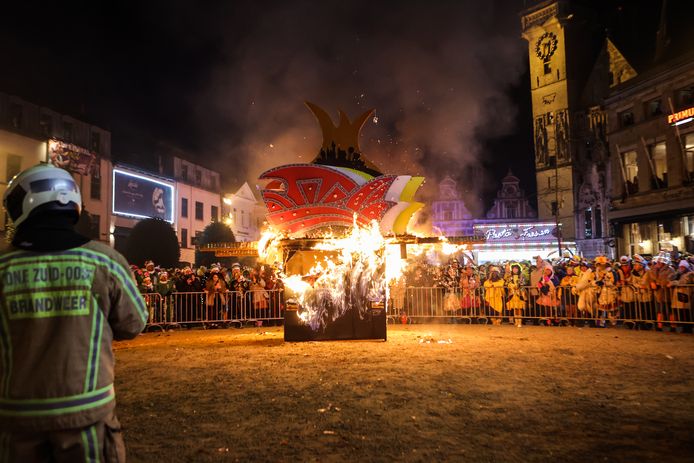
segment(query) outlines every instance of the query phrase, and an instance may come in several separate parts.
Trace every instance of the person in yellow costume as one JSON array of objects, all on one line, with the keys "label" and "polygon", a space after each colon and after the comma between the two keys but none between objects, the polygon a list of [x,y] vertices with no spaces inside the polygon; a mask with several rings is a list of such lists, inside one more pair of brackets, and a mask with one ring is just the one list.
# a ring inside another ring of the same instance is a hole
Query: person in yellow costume
[{"label": "person in yellow costume", "polygon": [[493,266],[490,269],[490,276],[484,283],[485,294],[484,298],[486,302],[496,313],[492,315],[492,322],[496,325],[501,325],[503,316],[504,302],[504,282],[500,276],[500,268]]},{"label": "person in yellow costume", "polygon": [[527,283],[522,273],[522,269],[520,263],[513,263],[508,267],[504,278],[507,290],[507,301],[506,308],[513,311],[512,323],[517,327],[522,327],[522,322],[523,310],[526,306],[526,287]]}]

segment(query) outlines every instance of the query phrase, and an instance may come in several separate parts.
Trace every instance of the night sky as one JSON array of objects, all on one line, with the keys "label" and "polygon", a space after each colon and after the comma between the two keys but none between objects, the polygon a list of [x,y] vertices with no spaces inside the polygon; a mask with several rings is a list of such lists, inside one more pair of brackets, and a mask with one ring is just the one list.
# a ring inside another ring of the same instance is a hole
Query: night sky
[{"label": "night sky", "polygon": [[0,90],[112,130],[113,157],[126,162],[154,162],[154,153],[173,147],[184,150],[191,160],[220,171],[227,189],[238,188],[245,179],[254,185],[260,172],[276,165],[311,161],[321,146],[320,128],[302,102],[310,100],[336,116],[339,108],[353,117],[373,107],[377,116],[366,123],[361,138],[361,150],[387,173],[424,175],[430,181],[421,195],[431,197],[437,181],[447,173],[462,181],[473,166],[477,183],[460,185],[473,212],[486,208],[509,167],[522,179],[522,187],[534,194],[531,112],[527,67],[527,45],[520,37],[519,11],[530,2],[522,0],[379,1],[191,2],[175,1],[157,2],[25,3],[3,11],[4,21],[0,33],[0,55],[3,59]]}]

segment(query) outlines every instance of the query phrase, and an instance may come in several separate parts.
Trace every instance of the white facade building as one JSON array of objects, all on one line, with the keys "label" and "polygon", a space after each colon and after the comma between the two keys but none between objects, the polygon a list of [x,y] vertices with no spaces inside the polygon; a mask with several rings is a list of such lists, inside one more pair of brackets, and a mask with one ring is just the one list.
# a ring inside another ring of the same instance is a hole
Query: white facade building
[{"label": "white facade building", "polygon": [[255,241],[259,239],[262,228],[265,223],[266,210],[264,205],[258,201],[252,189],[246,181],[235,193],[231,194],[225,195],[223,201],[224,221],[232,229],[236,241]]}]

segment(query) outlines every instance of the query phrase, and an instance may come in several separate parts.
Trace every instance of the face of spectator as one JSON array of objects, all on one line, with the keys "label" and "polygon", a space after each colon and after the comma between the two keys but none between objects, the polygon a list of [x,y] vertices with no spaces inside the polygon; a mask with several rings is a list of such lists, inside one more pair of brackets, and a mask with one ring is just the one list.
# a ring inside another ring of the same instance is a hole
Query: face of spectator
[{"label": "face of spectator", "polygon": [[572,266],[570,266],[566,268],[566,271],[567,275],[573,275],[574,273],[574,267]]},{"label": "face of spectator", "polygon": [[552,275],[552,269],[548,267],[545,267],[543,272],[544,274],[544,276],[549,277]]},{"label": "face of spectator", "polygon": [[520,268],[517,266],[515,265],[511,267],[512,274],[517,275],[520,273]]},{"label": "face of spectator", "polygon": [[215,282],[219,281],[219,275],[217,273],[213,273],[212,276],[212,281]]}]

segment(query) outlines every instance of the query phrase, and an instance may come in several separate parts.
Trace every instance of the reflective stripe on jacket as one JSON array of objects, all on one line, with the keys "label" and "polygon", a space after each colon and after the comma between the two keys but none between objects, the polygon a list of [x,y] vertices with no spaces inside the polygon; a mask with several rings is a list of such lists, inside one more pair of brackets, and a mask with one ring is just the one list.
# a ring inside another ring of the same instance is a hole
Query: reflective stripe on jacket
[{"label": "reflective stripe on jacket", "polygon": [[107,415],[115,406],[113,385],[114,377],[114,361],[111,345],[113,339],[130,339],[140,333],[145,325],[148,314],[126,260],[116,251],[102,243],[91,241],[82,246],[57,252],[38,252],[15,250],[0,255],[0,429],[47,430],[76,428],[90,425]]}]

